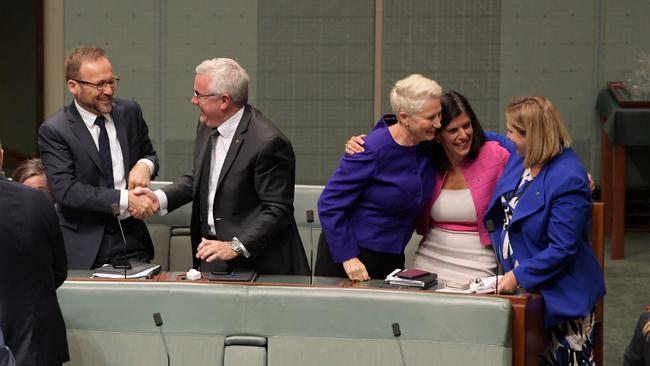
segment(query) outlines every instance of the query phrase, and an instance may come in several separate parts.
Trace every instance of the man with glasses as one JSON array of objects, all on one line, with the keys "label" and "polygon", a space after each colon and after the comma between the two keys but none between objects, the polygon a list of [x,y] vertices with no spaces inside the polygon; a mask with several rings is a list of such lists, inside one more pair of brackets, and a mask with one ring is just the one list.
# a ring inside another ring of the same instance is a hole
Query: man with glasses
[{"label": "man with glasses", "polygon": [[[74,97],[74,101],[56,112],[41,125],[39,132],[39,147],[42,161],[46,168],[48,182],[55,200],[58,204],[59,219],[65,241],[70,269],[91,269],[110,263],[127,260],[150,261],[154,255],[152,241],[144,223],[140,218],[145,214],[154,212],[153,202],[145,196],[138,196],[133,193],[134,187],[147,187],[159,169],[158,157],[148,136],[148,128],[139,105],[133,101],[113,98],[119,79],[113,72],[111,63],[101,48],[85,46],[73,50],[66,60],[66,76],[68,89]],[[121,233],[112,209],[114,204],[119,205],[119,215],[128,245],[125,253]],[[130,216],[129,208],[136,213],[138,218]]]},{"label": "man with glasses", "polygon": [[259,111],[247,103],[249,78],[245,70],[233,59],[219,58],[204,61],[196,67],[196,72],[192,102],[200,111],[195,147],[192,173],[179,177],[174,183],[148,195],[154,200],[159,199],[162,214],[192,201],[191,236],[194,265],[204,272],[229,270],[243,268],[252,269],[265,274],[309,274],[308,264],[293,215],[295,171],[295,156],[290,142],[274,124]]}]

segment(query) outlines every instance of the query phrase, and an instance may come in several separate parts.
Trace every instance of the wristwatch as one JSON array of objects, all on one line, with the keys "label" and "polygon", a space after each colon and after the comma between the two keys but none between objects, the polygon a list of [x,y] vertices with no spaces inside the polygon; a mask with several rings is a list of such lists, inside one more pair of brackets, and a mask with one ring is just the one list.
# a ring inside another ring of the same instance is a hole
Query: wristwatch
[{"label": "wristwatch", "polygon": [[230,243],[230,248],[234,251],[245,258],[249,258],[251,255],[238,238],[234,237]]}]

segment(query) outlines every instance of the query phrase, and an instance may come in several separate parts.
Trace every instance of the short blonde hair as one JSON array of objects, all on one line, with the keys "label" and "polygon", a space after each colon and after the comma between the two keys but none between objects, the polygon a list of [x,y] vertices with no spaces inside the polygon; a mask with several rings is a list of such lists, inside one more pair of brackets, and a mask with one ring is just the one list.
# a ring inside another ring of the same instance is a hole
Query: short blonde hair
[{"label": "short blonde hair", "polygon": [[571,138],[557,110],[549,100],[541,96],[534,96],[532,97],[522,97],[518,98],[507,106],[505,110],[506,118],[517,132],[526,138],[526,148],[524,160],[524,166],[529,167],[536,165],[543,165],[561,153],[563,149],[571,146]]},{"label": "short blonde hair", "polygon": [[396,82],[393,87],[390,93],[390,102],[394,113],[397,114],[403,112],[409,115],[419,112],[427,99],[441,96],[443,91],[438,83],[419,74],[413,74]]},{"label": "short blonde hair", "polygon": [[215,58],[206,60],[197,66],[195,70],[197,74],[207,74],[211,76],[211,80],[210,93],[219,94],[227,94],[231,97],[234,104],[238,106],[242,106],[246,104],[248,100],[248,89],[249,77],[246,71],[234,60],[227,58]]}]

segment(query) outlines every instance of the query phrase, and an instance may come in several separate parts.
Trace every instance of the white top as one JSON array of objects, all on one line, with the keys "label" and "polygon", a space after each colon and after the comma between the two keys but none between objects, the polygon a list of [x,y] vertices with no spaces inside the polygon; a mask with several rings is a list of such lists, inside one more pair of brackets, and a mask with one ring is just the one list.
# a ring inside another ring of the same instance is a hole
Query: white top
[{"label": "white top", "polygon": [[468,189],[453,190],[443,189],[431,208],[431,216],[435,222],[477,222],[477,216],[470,190]]},{"label": "white top", "polygon": [[[116,128],[113,120],[110,114],[102,114],[105,119],[105,126],[107,131],[111,155],[114,184],[115,189],[120,190],[120,219],[128,218],[130,215],[127,210],[128,206],[128,201],[127,178],[125,171],[121,146],[117,137]],[[74,103],[84,123],[88,129],[98,151],[99,151],[99,141],[100,128],[95,122],[97,115],[81,107],[75,98]],[[154,165],[152,161],[142,158],[137,163],[143,162],[147,164],[151,174],[154,170]]]}]

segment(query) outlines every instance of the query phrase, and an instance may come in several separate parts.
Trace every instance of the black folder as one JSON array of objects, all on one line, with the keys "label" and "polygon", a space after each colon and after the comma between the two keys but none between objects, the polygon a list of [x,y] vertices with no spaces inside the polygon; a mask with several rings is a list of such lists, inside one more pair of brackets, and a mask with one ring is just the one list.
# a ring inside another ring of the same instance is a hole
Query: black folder
[{"label": "black folder", "polygon": [[227,273],[220,273],[212,272],[208,274],[208,279],[211,281],[225,281],[248,282],[254,282],[257,277],[258,273],[254,270],[246,269],[237,269]]}]

